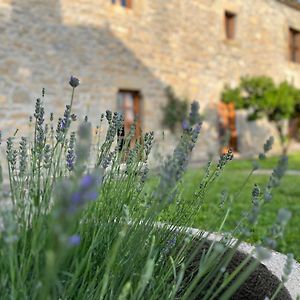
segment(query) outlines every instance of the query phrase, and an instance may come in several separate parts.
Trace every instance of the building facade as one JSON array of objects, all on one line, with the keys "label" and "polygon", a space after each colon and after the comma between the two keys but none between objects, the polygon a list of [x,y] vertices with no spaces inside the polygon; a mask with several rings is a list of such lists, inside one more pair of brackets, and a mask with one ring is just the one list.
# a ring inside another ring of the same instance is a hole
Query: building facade
[{"label": "building facade", "polygon": [[[68,77],[72,74],[80,78],[81,84],[77,92],[73,110],[80,116],[87,114],[95,122],[106,109],[122,109],[129,123],[138,114],[143,131],[152,130],[161,130],[162,107],[166,102],[164,90],[166,86],[172,86],[178,95],[200,102],[203,114],[208,122],[204,125],[202,140],[199,144],[199,152],[212,153],[218,150],[217,104],[220,100],[220,94],[225,84],[234,85],[238,84],[240,77],[246,75],[265,75],[273,77],[275,81],[286,80],[300,86],[300,5],[287,0],[84,0],[0,0],[0,108],[1,128],[5,135],[12,135],[16,129],[26,130],[29,115],[33,112],[35,99],[40,96],[42,87],[46,88],[45,106],[49,112],[62,113],[69,96]],[[246,125],[242,115],[237,115],[238,121],[239,149],[242,153],[259,148],[273,129],[263,121]]]}]

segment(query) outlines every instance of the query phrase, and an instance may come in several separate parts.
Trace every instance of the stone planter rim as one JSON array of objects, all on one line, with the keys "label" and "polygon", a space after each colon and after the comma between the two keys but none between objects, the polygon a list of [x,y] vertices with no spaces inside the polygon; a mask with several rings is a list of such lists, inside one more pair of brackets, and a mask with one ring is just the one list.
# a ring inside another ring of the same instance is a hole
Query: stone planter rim
[{"label": "stone planter rim", "polygon": [[[271,255],[269,259],[261,261],[261,265],[262,264],[267,267],[268,270],[280,280],[283,273],[283,269],[286,262],[287,256],[279,252],[270,249]],[[284,285],[290,294],[292,298],[296,300],[297,296],[300,295],[300,264],[294,258],[293,263],[293,268],[288,280]],[[199,236],[201,233],[209,241],[220,241],[224,236],[219,233],[213,233],[198,229],[190,227],[178,226],[173,226],[169,224],[163,223],[157,223],[157,227],[169,227],[176,230],[183,232],[185,231],[193,236]],[[238,252],[239,251],[245,254],[250,254],[256,247],[246,242],[242,242],[238,248]],[[237,240],[233,238],[232,241]],[[253,256],[255,259],[255,254]]]}]

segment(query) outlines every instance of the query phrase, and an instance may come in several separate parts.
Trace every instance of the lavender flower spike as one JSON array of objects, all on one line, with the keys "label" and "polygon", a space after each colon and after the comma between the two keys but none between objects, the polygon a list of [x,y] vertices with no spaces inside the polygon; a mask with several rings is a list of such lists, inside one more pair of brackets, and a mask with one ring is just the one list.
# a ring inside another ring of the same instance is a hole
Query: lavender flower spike
[{"label": "lavender flower spike", "polygon": [[90,174],[86,174],[81,180],[80,183],[80,187],[84,189],[88,189],[88,188],[92,187],[95,182],[95,178],[91,175]]},{"label": "lavender flower spike", "polygon": [[189,129],[189,125],[187,120],[183,120],[182,125],[182,129],[184,130],[188,130]]},{"label": "lavender flower spike", "polygon": [[70,79],[69,84],[72,86],[70,87],[76,88],[80,83],[79,79],[73,76],[71,76]]},{"label": "lavender flower spike", "polygon": [[81,237],[77,234],[73,235],[68,238],[68,244],[71,246],[77,246],[79,245],[81,241]]}]

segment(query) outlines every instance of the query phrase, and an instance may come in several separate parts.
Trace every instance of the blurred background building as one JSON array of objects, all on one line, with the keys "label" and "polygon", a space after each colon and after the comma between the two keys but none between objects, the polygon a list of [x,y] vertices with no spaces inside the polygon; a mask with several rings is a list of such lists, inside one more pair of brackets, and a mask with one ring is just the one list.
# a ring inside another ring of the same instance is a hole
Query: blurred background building
[{"label": "blurred background building", "polygon": [[170,85],[180,97],[199,101],[205,122],[197,154],[213,155],[219,151],[219,134],[218,123],[222,120],[230,126],[232,146],[242,154],[250,154],[260,149],[266,137],[275,132],[271,125],[263,120],[249,124],[245,119],[243,112],[236,113],[233,108],[220,105],[221,92],[225,84],[236,86],[241,76],[268,75],[277,82],[285,80],[300,88],[300,3],[289,0],[100,0],[0,0],[0,105],[1,129],[5,135],[12,135],[16,129],[26,130],[29,116],[33,111],[35,99],[40,96],[42,87],[46,88],[45,104],[49,113],[61,114],[70,94],[68,79],[71,74],[81,79],[73,109],[81,118],[87,113],[95,123],[106,109],[119,110],[124,113],[126,128],[138,117],[142,131],[155,130],[161,131],[162,107],[167,102],[165,88]]}]

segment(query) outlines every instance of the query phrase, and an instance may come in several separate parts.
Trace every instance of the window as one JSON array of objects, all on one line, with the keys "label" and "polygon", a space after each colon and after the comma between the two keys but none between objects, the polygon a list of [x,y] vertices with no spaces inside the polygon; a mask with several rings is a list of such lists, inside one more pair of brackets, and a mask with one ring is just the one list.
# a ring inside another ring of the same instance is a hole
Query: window
[{"label": "window", "polygon": [[293,62],[300,63],[300,31],[292,28],[289,29],[290,41],[290,45],[289,49],[290,53],[290,60]]},{"label": "window", "polygon": [[225,28],[226,38],[229,39],[233,39],[235,38],[236,28],[236,14],[226,11],[225,12]]},{"label": "window", "polygon": [[139,91],[121,90],[118,93],[117,102],[118,110],[123,114],[124,120],[124,130],[126,135],[130,130],[131,125],[135,123],[136,127],[135,138],[138,138],[141,134],[141,95]]},{"label": "window", "polygon": [[132,8],[132,0],[112,0],[113,5],[114,4],[118,4],[122,6],[123,7],[128,8]]}]

